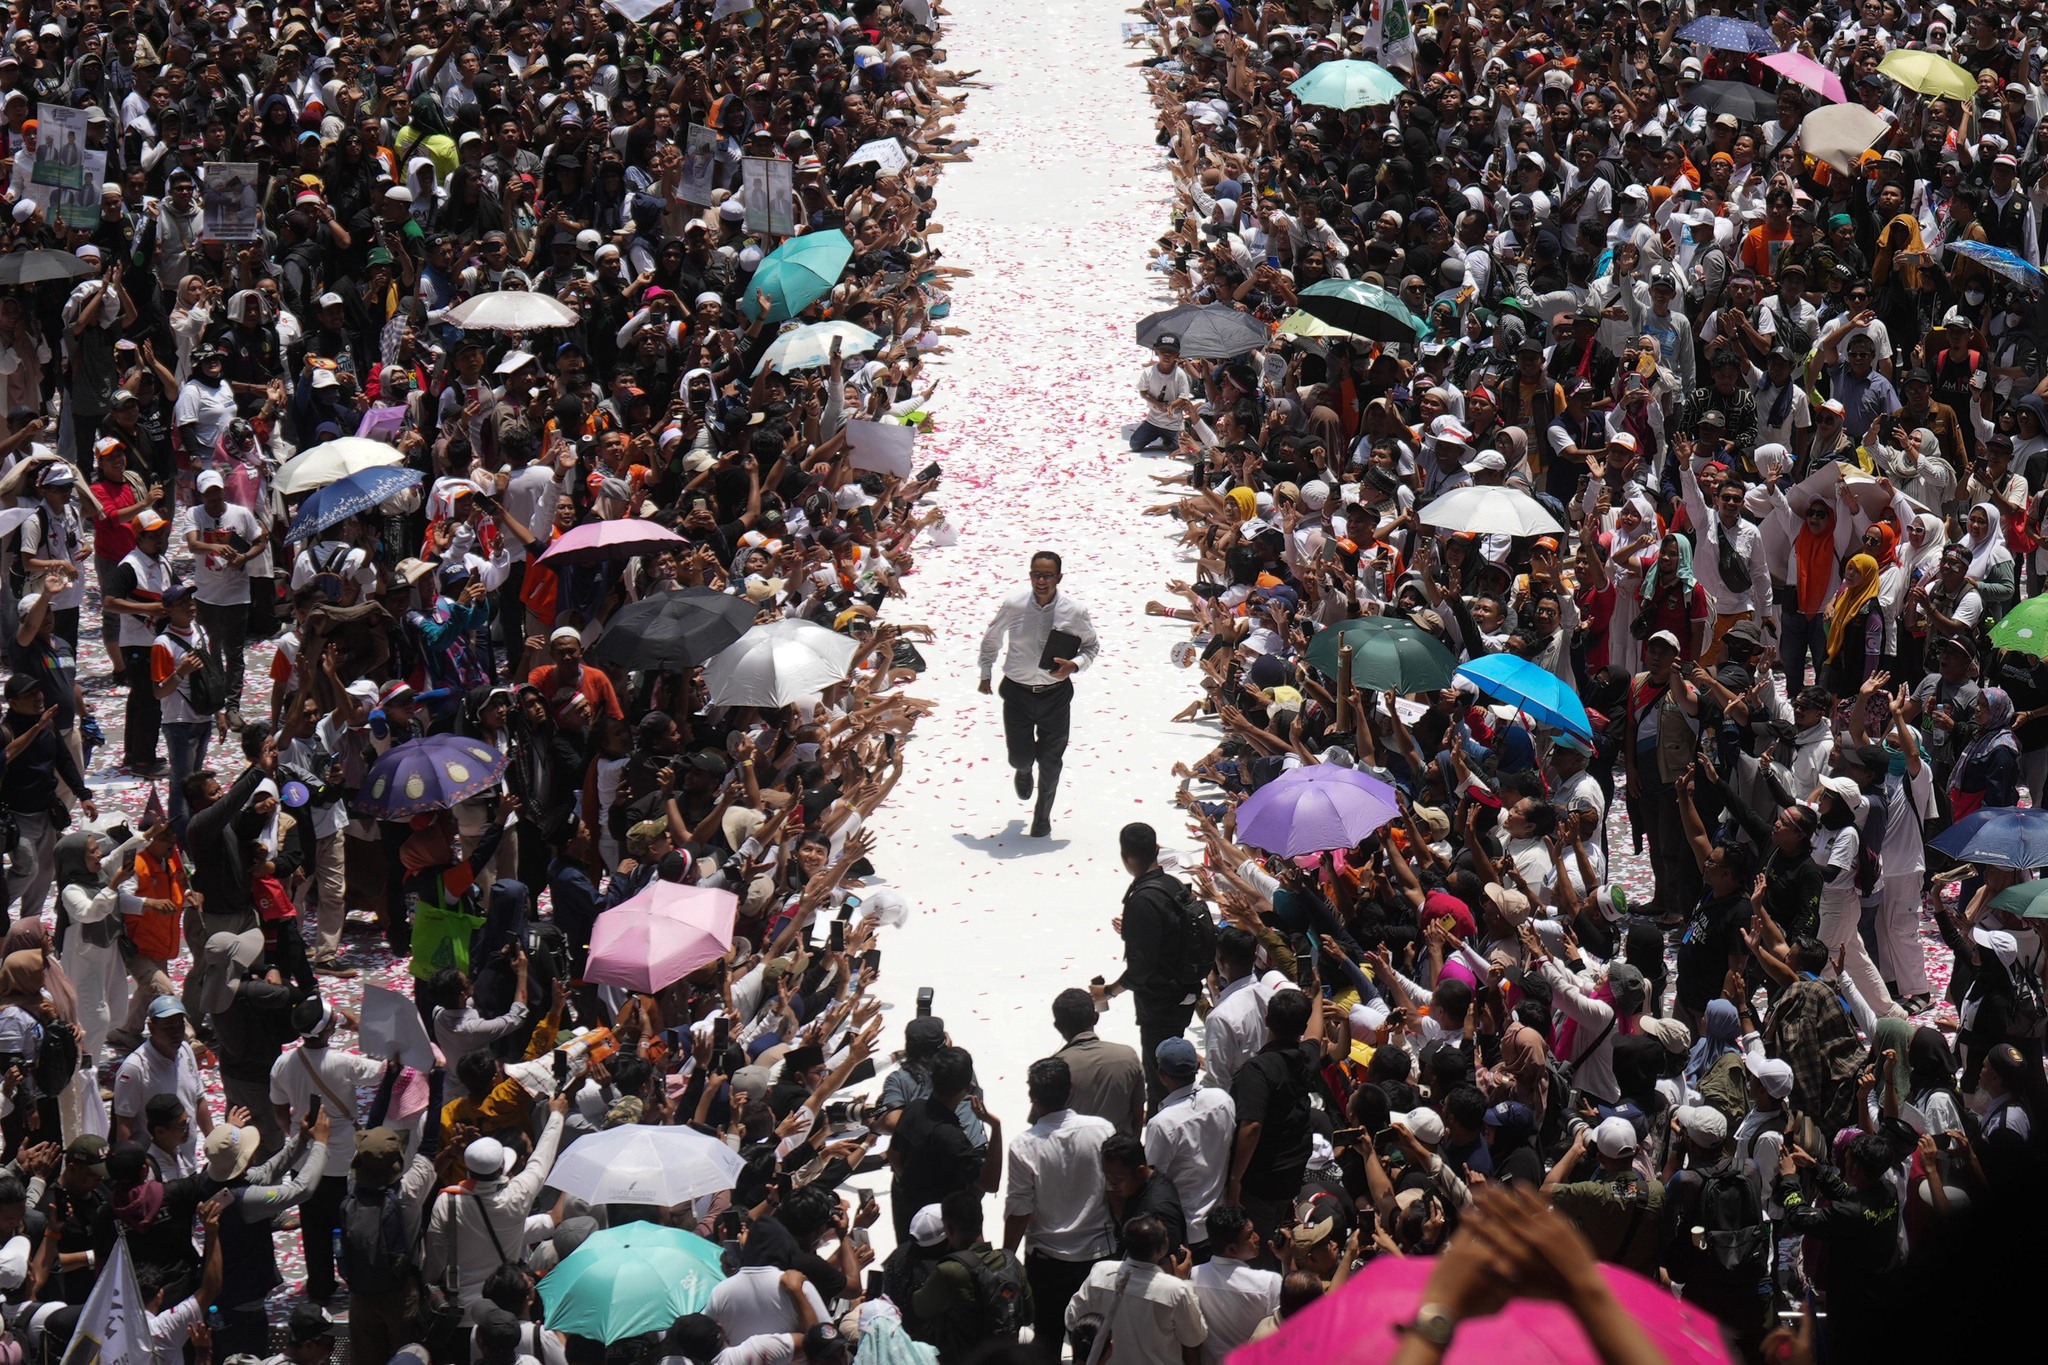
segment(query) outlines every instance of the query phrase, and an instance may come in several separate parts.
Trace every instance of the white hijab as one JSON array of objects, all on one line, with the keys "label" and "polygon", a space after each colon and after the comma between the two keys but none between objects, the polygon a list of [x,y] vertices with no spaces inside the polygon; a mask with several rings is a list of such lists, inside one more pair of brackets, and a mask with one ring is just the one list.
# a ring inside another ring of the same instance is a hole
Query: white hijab
[{"label": "white hijab", "polygon": [[1972,511],[1982,510],[1987,514],[1988,532],[1981,539],[1966,530],[1962,542],[1972,555],[1968,576],[1981,582],[1996,565],[2011,562],[2012,556],[2005,544],[2002,532],[2002,518],[1997,506],[1987,502],[1973,504]]}]

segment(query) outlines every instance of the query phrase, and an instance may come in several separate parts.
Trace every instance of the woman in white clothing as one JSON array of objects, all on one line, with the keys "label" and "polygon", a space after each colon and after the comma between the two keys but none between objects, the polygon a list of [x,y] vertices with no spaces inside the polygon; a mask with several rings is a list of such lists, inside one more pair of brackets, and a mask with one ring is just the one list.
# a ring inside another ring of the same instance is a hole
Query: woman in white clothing
[{"label": "woman in white clothing", "polygon": [[1858,826],[1868,802],[1852,779],[1836,775],[1821,778],[1819,797],[1820,826],[1814,838],[1811,857],[1823,867],[1824,879],[1820,903],[1819,937],[1833,956],[1841,959],[1842,969],[1877,1016],[1902,1013],[1893,1003],[1880,974],[1864,947],[1859,930],[1862,891],[1858,884],[1861,845]]},{"label": "woman in white clothing", "polygon": [[64,835],[55,848],[55,872],[59,890],[60,955],[78,994],[78,1019],[81,1052],[87,1057],[97,1057],[116,1020],[125,1017],[129,979],[121,947],[122,917],[146,912],[175,913],[175,906],[141,898],[117,888],[132,875],[134,854],[146,843],[138,833],[108,855],[102,852],[105,836],[88,829]]}]

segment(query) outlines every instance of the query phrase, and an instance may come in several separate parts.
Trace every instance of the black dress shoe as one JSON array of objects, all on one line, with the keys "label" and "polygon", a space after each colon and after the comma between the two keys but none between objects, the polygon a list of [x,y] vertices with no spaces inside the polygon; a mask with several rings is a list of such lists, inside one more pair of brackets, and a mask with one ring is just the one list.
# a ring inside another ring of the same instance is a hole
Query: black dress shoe
[{"label": "black dress shoe", "polygon": [[1019,799],[1029,799],[1033,791],[1033,776],[1030,768],[1021,768],[1014,771],[1014,785],[1016,793]]},{"label": "black dress shoe", "polygon": [[1029,837],[1038,838],[1044,838],[1049,837],[1051,829],[1049,817],[1044,814],[1038,814],[1034,818],[1028,832]]}]

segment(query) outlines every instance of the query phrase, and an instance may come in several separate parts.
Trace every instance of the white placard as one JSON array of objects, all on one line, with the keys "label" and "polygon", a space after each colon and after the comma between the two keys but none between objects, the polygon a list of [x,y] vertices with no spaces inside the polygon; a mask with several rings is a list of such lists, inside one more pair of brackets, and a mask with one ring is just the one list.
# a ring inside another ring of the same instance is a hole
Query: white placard
[{"label": "white placard", "polygon": [[676,193],[679,198],[689,203],[707,207],[711,204],[717,167],[718,134],[707,126],[693,123],[689,126],[681,174]]},{"label": "white placard", "polygon": [[363,991],[358,1032],[359,1050],[365,1055],[387,1060],[395,1059],[423,1074],[431,1072],[435,1065],[432,1041],[414,1003],[399,993],[373,984],[366,984]]},{"label": "white placard", "polygon": [[846,423],[847,440],[852,468],[881,473],[907,479],[912,473],[916,431],[912,427],[895,423],[881,423],[864,420],[853,420]]},{"label": "white placard", "polygon": [[865,144],[849,157],[846,164],[850,166],[866,162],[873,162],[882,174],[898,173],[909,165],[909,158],[899,143],[894,138],[884,138]]},{"label": "white placard", "polygon": [[647,22],[650,17],[672,5],[672,0],[604,0],[605,4],[628,19],[631,23],[640,24]]},{"label": "white placard", "polygon": [[748,231],[783,237],[794,235],[793,163],[784,158],[743,158],[742,200],[745,210],[745,226]]}]

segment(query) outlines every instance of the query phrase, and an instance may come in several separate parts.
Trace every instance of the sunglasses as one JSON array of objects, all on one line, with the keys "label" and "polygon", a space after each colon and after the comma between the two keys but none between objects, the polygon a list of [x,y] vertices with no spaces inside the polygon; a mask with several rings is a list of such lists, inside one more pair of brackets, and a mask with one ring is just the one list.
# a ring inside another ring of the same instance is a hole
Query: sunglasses
[{"label": "sunglasses", "polygon": [[1824,520],[1830,515],[1826,508],[1810,508],[1805,515],[1808,520]]}]

